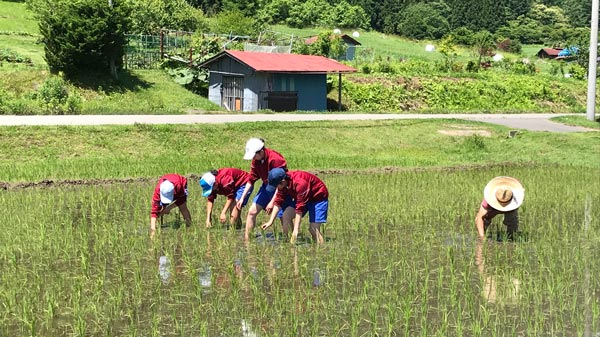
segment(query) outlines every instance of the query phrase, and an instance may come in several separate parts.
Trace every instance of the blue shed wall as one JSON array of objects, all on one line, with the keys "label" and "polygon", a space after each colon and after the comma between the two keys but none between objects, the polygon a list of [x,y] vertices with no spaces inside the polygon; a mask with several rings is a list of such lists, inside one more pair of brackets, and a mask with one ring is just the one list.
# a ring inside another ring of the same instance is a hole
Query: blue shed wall
[{"label": "blue shed wall", "polygon": [[297,91],[298,97],[298,110],[317,111],[324,111],[327,109],[326,94],[326,74],[273,74],[273,91]]}]

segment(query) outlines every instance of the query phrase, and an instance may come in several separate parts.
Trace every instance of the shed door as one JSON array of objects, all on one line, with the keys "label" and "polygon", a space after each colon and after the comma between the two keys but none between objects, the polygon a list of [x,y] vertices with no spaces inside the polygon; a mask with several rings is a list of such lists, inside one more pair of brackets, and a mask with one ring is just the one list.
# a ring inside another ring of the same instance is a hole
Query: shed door
[{"label": "shed door", "polygon": [[224,76],[222,86],[222,103],[221,105],[230,111],[243,111],[243,77]]}]

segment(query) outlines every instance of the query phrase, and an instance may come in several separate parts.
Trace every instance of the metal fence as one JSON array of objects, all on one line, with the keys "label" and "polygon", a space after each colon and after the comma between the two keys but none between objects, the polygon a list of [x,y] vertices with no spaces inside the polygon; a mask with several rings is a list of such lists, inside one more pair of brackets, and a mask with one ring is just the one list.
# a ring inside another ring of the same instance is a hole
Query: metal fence
[{"label": "metal fence", "polygon": [[124,59],[124,67],[127,69],[147,69],[156,68],[160,65],[160,61],[166,57],[178,57],[186,59],[191,58],[192,46],[192,33],[179,31],[165,30],[155,35],[133,34],[126,34],[128,42]]}]

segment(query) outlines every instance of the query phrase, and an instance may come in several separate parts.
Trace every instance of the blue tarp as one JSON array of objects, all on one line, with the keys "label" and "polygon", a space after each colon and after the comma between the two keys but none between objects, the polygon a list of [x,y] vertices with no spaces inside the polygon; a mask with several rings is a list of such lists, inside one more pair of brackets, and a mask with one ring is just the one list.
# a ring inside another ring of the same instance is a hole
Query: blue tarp
[{"label": "blue tarp", "polygon": [[565,57],[575,55],[579,54],[578,53],[578,48],[574,46],[571,46],[560,51],[558,54],[559,58],[561,56]]}]

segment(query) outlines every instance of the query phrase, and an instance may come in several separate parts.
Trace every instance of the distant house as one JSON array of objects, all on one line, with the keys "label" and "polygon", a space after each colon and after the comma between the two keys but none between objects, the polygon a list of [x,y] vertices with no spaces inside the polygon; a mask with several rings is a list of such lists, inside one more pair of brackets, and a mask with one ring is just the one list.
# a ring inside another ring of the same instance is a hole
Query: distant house
[{"label": "distant house", "polygon": [[554,59],[558,57],[560,53],[563,49],[561,48],[542,48],[539,52],[538,50],[537,56],[540,58],[545,58]]},{"label": "distant house", "polygon": [[[356,52],[356,47],[362,44],[347,34],[344,34],[339,36],[346,45],[346,53],[343,55],[341,55],[336,59],[341,60],[349,61],[354,59]],[[310,45],[317,41],[318,36],[314,36],[305,40],[306,45]],[[331,35],[331,39],[337,36],[335,35]]]},{"label": "distant house", "polygon": [[209,100],[230,111],[255,111],[263,109],[278,111],[306,110],[311,111],[323,111],[327,109],[327,74],[339,74],[341,82],[341,74],[355,72],[354,68],[321,56],[272,53],[251,52],[231,50],[226,50],[200,64],[201,68],[209,68]]}]

